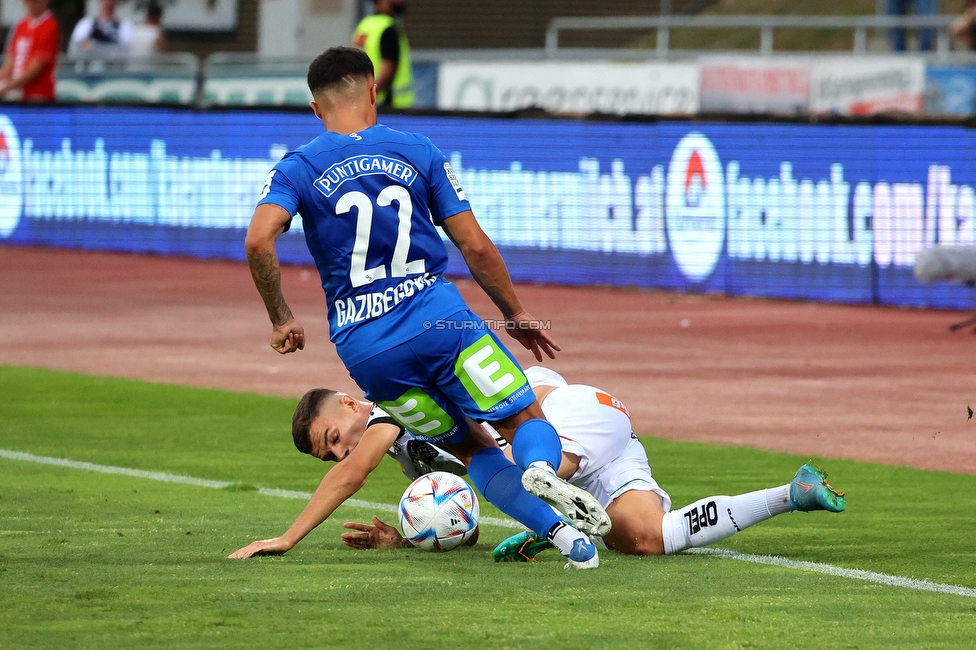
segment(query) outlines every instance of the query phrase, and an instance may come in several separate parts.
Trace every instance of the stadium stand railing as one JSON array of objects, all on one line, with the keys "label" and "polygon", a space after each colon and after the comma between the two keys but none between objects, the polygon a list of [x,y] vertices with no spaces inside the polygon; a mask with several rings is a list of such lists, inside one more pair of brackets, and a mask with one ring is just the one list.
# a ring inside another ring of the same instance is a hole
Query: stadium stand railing
[{"label": "stadium stand railing", "polygon": [[[311,97],[306,85],[306,76],[310,57],[262,57],[254,53],[231,53],[219,52],[208,56],[203,65],[201,97],[203,105],[241,106],[254,105],[272,105],[307,106]],[[443,60],[449,60],[441,56],[421,55],[414,57],[414,85],[418,96],[432,98],[436,95],[437,65]]]},{"label": "stadium stand railing", "polygon": [[698,51],[680,52],[669,49],[670,33],[672,29],[731,29],[754,28],[760,32],[760,54],[771,55],[775,52],[775,29],[851,29],[854,35],[853,55],[868,54],[868,29],[886,30],[900,28],[911,29],[932,28],[937,30],[936,56],[946,57],[951,50],[947,30],[954,16],[919,16],[909,17],[875,16],[732,15],[699,15],[692,16],[556,17],[550,21],[546,33],[545,50],[548,57],[597,55],[604,56],[606,51],[587,48],[561,48],[559,44],[561,31],[633,30],[639,28],[657,31],[656,48],[622,48],[614,50],[619,55],[626,52],[626,56],[639,58],[695,55]]}]

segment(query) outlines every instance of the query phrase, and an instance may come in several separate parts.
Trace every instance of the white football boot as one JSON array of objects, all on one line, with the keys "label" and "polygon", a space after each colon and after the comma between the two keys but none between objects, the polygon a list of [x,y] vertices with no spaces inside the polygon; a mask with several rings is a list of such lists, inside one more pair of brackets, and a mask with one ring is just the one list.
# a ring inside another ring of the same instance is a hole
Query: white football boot
[{"label": "white football boot", "polygon": [[567,518],[581,532],[591,535],[604,536],[611,528],[611,521],[605,510],[595,498],[587,492],[557,477],[550,468],[543,468],[535,466],[524,471],[522,478],[523,487],[530,493],[549,503]]}]

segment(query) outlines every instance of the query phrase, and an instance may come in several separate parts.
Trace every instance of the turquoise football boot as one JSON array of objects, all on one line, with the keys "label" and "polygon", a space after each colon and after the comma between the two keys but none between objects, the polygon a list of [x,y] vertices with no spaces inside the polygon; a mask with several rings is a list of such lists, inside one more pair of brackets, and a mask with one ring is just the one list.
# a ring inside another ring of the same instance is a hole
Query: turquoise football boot
[{"label": "turquoise football boot", "polygon": [[808,462],[799,469],[789,485],[789,501],[792,508],[801,511],[825,510],[832,512],[843,512],[846,508],[845,493],[837,491],[827,483],[825,472]]},{"label": "turquoise football boot", "polygon": [[525,531],[510,537],[499,544],[493,551],[493,558],[495,562],[532,562],[537,554],[549,548],[553,548],[553,544],[531,531]]}]

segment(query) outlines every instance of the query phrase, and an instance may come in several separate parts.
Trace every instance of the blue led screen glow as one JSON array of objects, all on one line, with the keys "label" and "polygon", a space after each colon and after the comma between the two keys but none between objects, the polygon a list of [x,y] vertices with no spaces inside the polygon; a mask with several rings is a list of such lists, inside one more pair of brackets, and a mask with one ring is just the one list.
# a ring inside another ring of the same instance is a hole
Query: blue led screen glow
[{"label": "blue led screen glow", "polygon": [[[976,307],[976,289],[950,283],[919,284],[911,273],[916,253],[935,244],[976,245],[976,133],[958,126],[821,125],[689,122],[626,123],[448,117],[381,116],[390,127],[427,134],[446,154],[480,222],[502,251],[516,281],[631,286],[822,301],[961,308]],[[322,126],[311,114],[246,111],[203,112],[184,109],[8,106],[0,114],[0,243],[166,254],[242,260],[244,232],[268,172],[281,155],[320,134]],[[285,263],[310,263],[298,217],[278,247]],[[463,260],[453,257],[451,272],[465,274]]]}]

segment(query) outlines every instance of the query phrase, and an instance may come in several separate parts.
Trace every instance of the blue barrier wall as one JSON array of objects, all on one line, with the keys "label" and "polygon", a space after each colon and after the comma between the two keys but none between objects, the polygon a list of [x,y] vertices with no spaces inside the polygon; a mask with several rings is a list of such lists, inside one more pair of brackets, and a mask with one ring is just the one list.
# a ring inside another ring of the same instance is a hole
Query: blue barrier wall
[{"label": "blue barrier wall", "polygon": [[[502,250],[516,280],[570,284],[623,285],[823,301],[969,308],[974,296],[970,288],[943,283],[920,285],[911,274],[916,253],[935,244],[976,244],[976,136],[964,127],[769,124],[688,122],[624,123],[436,117],[384,116],[382,121],[392,127],[426,133],[446,153],[482,224]],[[271,166],[287,151],[315,137],[322,128],[310,114],[245,111],[205,112],[171,109],[67,107],[6,107],[0,115],[0,243],[243,259],[242,239],[257,195]],[[280,255],[285,262],[308,263],[299,218],[281,242]],[[451,271],[464,273],[463,265],[455,256]]]}]

